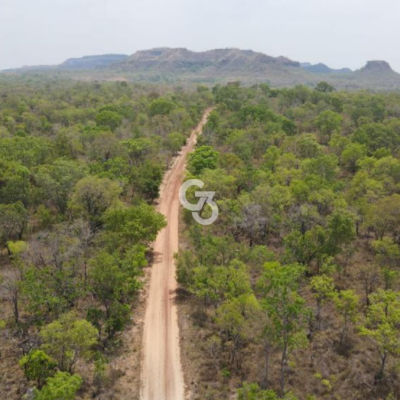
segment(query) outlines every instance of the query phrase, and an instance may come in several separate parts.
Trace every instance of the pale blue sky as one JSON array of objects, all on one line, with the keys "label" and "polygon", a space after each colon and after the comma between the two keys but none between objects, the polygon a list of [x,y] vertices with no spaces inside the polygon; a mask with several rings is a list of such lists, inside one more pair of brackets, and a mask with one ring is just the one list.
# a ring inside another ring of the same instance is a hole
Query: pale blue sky
[{"label": "pale blue sky", "polygon": [[132,54],[137,50],[155,47],[186,47],[193,50],[233,47],[256,50],[275,56],[283,55],[297,61],[323,62],[333,67],[360,68],[367,60],[382,59],[388,61],[400,73],[400,53],[397,48],[400,37],[400,2],[396,0],[0,0],[0,69],[30,65],[59,63],[70,57],[110,53],[121,53]]}]

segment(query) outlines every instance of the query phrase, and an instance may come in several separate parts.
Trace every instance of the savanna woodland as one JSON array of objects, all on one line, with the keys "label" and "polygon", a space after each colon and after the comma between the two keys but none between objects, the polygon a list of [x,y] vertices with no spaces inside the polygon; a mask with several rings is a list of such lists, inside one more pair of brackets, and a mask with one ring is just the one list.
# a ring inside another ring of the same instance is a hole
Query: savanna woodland
[{"label": "savanna woodland", "polygon": [[[140,322],[136,314],[153,256],[150,245],[167,222],[155,209],[162,178],[207,108],[214,107],[194,150],[189,156],[186,177],[204,181],[204,190],[214,191],[220,217],[210,226],[197,225],[190,212],[182,209],[180,251],[176,256],[182,364],[192,400],[398,399],[400,393],[400,93],[340,92],[323,81],[314,88],[273,89],[264,83],[247,88],[237,83],[212,87],[180,87],[120,82],[83,82],[34,76],[3,78],[0,82],[0,298],[0,398],[46,400],[117,399],[122,373],[115,362],[124,343],[124,332]],[[205,219],[211,211],[206,205],[201,213]],[[187,195],[195,203],[194,189]]]}]

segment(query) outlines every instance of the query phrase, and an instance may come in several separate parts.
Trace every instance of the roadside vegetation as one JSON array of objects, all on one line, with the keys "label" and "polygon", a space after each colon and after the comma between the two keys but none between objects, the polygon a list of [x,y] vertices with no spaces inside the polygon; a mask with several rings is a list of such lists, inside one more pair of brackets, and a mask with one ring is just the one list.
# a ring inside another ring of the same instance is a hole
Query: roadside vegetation
[{"label": "roadside vegetation", "polygon": [[[381,94],[336,92],[329,84],[321,83],[314,89],[299,86],[291,89],[275,90],[264,84],[246,87],[233,83],[213,88],[216,105],[189,161],[187,178],[197,178],[206,183],[202,190],[215,191],[220,216],[214,224],[206,226],[197,225],[189,211],[184,211],[182,237],[184,244],[177,258],[177,277],[182,289],[180,295],[182,340],[191,391],[196,399],[225,399],[237,396],[241,400],[278,399],[394,399],[400,396],[398,373],[400,350],[400,158],[400,94]],[[201,213],[205,219],[211,211],[207,205]]]},{"label": "roadside vegetation", "polygon": [[[281,399],[399,399],[400,315],[400,97],[398,93],[339,92],[323,81],[313,89],[301,86],[277,90],[263,84],[245,88],[238,83],[188,89],[120,82],[78,82],[32,75],[28,77],[8,77],[0,80],[0,398],[18,399],[25,395],[41,400],[87,398],[113,398],[119,375],[112,365],[127,329],[136,321],[135,304],[142,289],[144,270],[152,258],[150,245],[166,221],[155,209],[162,177],[208,106],[215,105],[194,153],[189,156],[187,178],[200,178],[205,184],[202,190],[215,191],[220,216],[210,227],[197,224],[188,210],[182,210],[181,251],[176,255],[183,364],[189,389],[194,399],[225,400],[232,397],[242,400]],[[205,219],[211,211],[206,205],[200,215]],[[195,204],[194,192],[187,193]]]},{"label": "roadside vegetation", "polygon": [[19,399],[27,392],[39,400],[112,397],[112,387],[119,375],[109,366],[121,341],[121,333],[136,320],[133,305],[143,285],[143,271],[150,259],[149,245],[166,222],[154,208],[163,174],[212,100],[211,91],[205,88],[189,91],[122,82],[88,83],[30,77],[3,79],[0,83],[0,289],[1,300],[0,319],[0,398]]}]

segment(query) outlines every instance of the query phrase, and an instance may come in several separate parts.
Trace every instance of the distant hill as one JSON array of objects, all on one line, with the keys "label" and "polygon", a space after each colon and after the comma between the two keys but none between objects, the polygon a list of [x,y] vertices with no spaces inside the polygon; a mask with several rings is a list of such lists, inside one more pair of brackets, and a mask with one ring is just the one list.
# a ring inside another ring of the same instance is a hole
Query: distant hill
[{"label": "distant hill", "polygon": [[333,69],[327,66],[326,64],[320,63],[313,65],[309,63],[302,63],[301,66],[302,67],[308,71],[313,73],[320,74],[332,74],[339,73],[337,74],[346,73],[351,73],[352,71],[351,69],[347,68],[337,69]]},{"label": "distant hill", "polygon": [[104,55],[85,56],[78,58],[72,58],[68,59],[61,64],[57,65],[53,65],[25,66],[21,68],[15,69],[8,69],[0,72],[7,72],[48,71],[59,71],[57,70],[65,71],[88,70],[92,70],[104,68],[109,67],[117,63],[119,63],[125,60],[129,57],[128,55],[116,54],[108,54]]},{"label": "distant hill", "polygon": [[96,69],[101,68],[108,67],[114,64],[119,63],[127,59],[130,56],[124,55],[108,54],[106,55],[85,56],[80,58],[71,58],[67,60],[57,67],[60,69],[67,70],[92,69]]},{"label": "distant hill", "polygon": [[361,69],[354,71],[347,68],[339,69],[333,69],[322,63],[314,65],[307,63],[300,63],[285,57],[274,57],[250,50],[242,50],[233,48],[212,50],[201,52],[196,52],[183,48],[155,48],[148,50],[138,51],[131,56],[111,54],[68,59],[60,65],[52,66],[26,67],[17,70],[7,71],[16,74],[30,74],[35,73],[44,75],[57,74],[64,74],[75,79],[120,80],[187,83],[203,83],[207,84],[224,83],[239,80],[245,84],[251,84],[265,82],[274,87],[284,87],[302,84],[310,86],[314,86],[322,80],[326,81],[339,89],[353,90],[358,89],[387,90],[400,90],[400,75],[393,70],[386,61],[370,61]]},{"label": "distant hill", "polygon": [[138,51],[118,66],[124,69],[131,70],[169,70],[172,72],[188,72],[208,70],[227,72],[228,71],[262,72],[266,68],[273,66],[299,67],[300,64],[284,57],[273,57],[250,50],[228,49],[219,49],[202,52],[195,52],[182,48],[170,49],[172,48],[157,48],[152,50]]}]

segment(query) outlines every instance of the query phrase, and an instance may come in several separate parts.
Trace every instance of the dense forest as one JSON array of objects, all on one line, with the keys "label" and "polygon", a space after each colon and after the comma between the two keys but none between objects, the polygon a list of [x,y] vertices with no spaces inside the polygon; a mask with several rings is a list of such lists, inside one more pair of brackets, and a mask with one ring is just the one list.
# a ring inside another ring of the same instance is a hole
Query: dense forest
[{"label": "dense forest", "polygon": [[2,78],[0,85],[0,290],[1,299],[0,320],[0,399],[20,399],[27,393],[27,397],[41,400],[85,398],[114,398],[106,392],[113,382],[108,364],[120,342],[120,334],[136,320],[132,305],[143,285],[143,270],[151,258],[149,246],[166,222],[164,216],[155,211],[154,202],[158,195],[163,174],[212,100],[212,92],[206,88],[189,91],[121,82],[90,83],[47,79],[41,77],[19,78]]},{"label": "dense forest", "polygon": [[[185,376],[191,398],[200,400],[391,399],[400,398],[399,371],[400,329],[400,93],[340,92],[323,81],[313,89],[303,86],[276,90],[264,84],[246,87],[234,82],[225,86],[184,88],[122,82],[79,82],[33,75],[26,77],[3,77],[0,81],[0,398],[45,400],[110,399],[119,379],[112,375],[111,362],[122,341],[122,334],[136,320],[135,302],[145,284],[144,271],[152,259],[151,244],[167,221],[155,209],[162,177],[207,108],[214,107],[194,152],[188,158],[187,177],[203,180],[205,190],[214,191],[220,215],[214,224],[205,227],[195,222],[190,211],[182,210],[180,252],[176,255],[182,352]],[[211,210],[206,205],[200,214],[206,219]],[[194,188],[187,195],[195,203]]]},{"label": "dense forest", "polygon": [[[177,259],[181,310],[182,343],[190,388],[196,399],[217,399],[238,398],[242,400],[278,399],[400,399],[398,373],[400,350],[400,231],[400,94],[342,93],[322,81],[314,90],[301,86],[290,89],[277,90],[261,84],[248,88],[236,83],[212,88],[216,104],[194,153],[188,159],[188,178],[198,178],[205,183],[203,190],[214,191],[220,215],[214,224],[204,227],[195,222],[190,212],[185,211],[181,223],[187,227],[182,235],[184,245]],[[202,215],[207,218],[211,211],[206,205]]]}]

